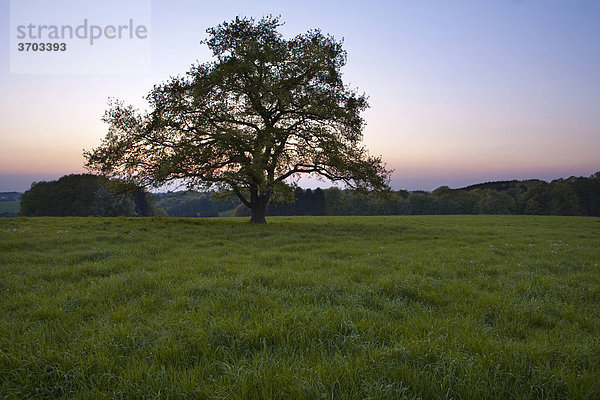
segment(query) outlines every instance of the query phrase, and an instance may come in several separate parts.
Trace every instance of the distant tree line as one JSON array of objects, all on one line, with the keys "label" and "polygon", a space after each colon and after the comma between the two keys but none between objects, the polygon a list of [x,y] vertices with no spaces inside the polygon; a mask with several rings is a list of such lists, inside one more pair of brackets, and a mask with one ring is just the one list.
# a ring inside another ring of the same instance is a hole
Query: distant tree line
[{"label": "distant tree line", "polygon": [[62,177],[56,181],[50,181],[34,182],[29,190],[21,196],[20,205],[20,216],[148,216],[153,215],[153,208],[145,191],[118,181],[112,181],[104,177],[90,174],[73,174]]},{"label": "distant tree line", "polygon": [[217,194],[212,192],[179,191],[175,192],[159,193],[152,194],[152,198],[157,209],[161,210],[165,215],[173,217],[215,217],[219,216],[232,215],[234,209],[240,204],[239,200],[232,198],[223,198]]},{"label": "distant tree line", "polygon": [[545,215],[600,216],[600,171],[588,177],[572,177],[565,179],[558,179],[549,183],[541,180],[507,181],[485,183],[454,190],[442,186],[429,194],[412,193],[408,197],[411,213],[420,214],[522,214]]},{"label": "distant tree line", "polygon": [[[488,182],[457,189],[442,186],[431,192],[402,190],[394,192],[388,198],[360,197],[353,191],[336,188],[320,189],[308,189],[296,188],[290,200],[269,204],[265,214],[273,216],[318,215],[411,215],[434,214],[518,214],[600,216],[600,171],[589,177],[572,177],[548,182],[536,180]],[[119,215],[134,216],[161,215],[182,217],[250,216],[250,210],[236,198],[226,198],[214,192],[181,191],[150,194],[139,188],[135,188],[95,175],[86,174],[65,176],[56,181],[34,183],[29,191],[22,195],[20,216],[55,216],[88,215],[115,216]],[[6,200],[12,200],[17,194],[7,194]]]},{"label": "distant tree line", "polygon": [[[431,192],[419,191],[410,192],[403,190],[394,192],[390,198],[365,197],[357,196],[354,191],[336,188],[320,189],[306,189],[296,188],[292,202],[282,202],[270,204],[265,213],[270,216],[317,215],[412,215],[435,214],[520,214],[600,216],[600,172],[588,177],[575,177],[555,180],[549,183],[539,180],[489,182],[458,189],[451,189],[445,185]],[[237,200],[223,200],[210,193],[180,192],[158,194],[157,207],[164,209],[168,216],[250,216],[250,210]]]},{"label": "distant tree line", "polygon": [[350,191],[333,188],[324,190],[325,198],[325,215],[411,215],[434,214],[522,214],[547,215],[600,216],[600,172],[588,177],[575,177],[554,180],[550,183],[538,180],[490,182],[457,189],[451,189],[445,185],[431,192],[417,191],[397,191],[393,199],[361,198],[356,196]]}]

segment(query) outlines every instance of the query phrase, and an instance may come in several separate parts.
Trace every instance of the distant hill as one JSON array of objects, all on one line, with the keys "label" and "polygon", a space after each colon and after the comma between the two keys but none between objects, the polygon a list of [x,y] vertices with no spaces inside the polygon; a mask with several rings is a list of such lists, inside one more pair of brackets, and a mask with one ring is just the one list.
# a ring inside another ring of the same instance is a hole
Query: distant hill
[{"label": "distant hill", "polygon": [[22,193],[16,192],[0,192],[0,202],[2,202],[19,201],[22,195]]},{"label": "distant hill", "polygon": [[506,181],[498,181],[488,182],[476,184],[461,188],[455,190],[468,190],[466,191],[475,190],[484,190],[486,189],[498,191],[505,191],[510,189],[520,184],[540,183],[544,183],[546,182],[537,179],[527,180],[520,181],[516,180]]}]

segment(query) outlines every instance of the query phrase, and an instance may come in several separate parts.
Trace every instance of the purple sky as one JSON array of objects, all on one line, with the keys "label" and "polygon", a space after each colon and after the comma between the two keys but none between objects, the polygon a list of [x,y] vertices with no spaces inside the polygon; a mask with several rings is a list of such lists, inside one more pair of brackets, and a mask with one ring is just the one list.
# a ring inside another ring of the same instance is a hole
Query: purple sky
[{"label": "purple sky", "polygon": [[[492,180],[538,178],[547,180],[574,175],[587,176],[600,169],[600,2],[595,0],[393,1],[218,1],[151,1],[151,61],[144,73],[116,74],[108,73],[10,74],[11,22],[9,1],[0,1],[0,17],[3,28],[0,41],[0,191],[25,191],[33,181],[55,179],[65,174],[83,172],[82,150],[97,147],[107,130],[100,120],[110,96],[144,108],[144,96],[153,85],[188,70],[195,61],[209,61],[209,51],[199,44],[207,28],[239,15],[259,17],[268,14],[280,15],[285,24],[281,31],[288,37],[315,27],[344,39],[349,61],[343,72],[346,82],[369,95],[371,107],[366,113],[365,144],[373,154],[380,155],[394,171],[392,187],[430,190],[442,185],[457,187]],[[103,11],[97,3],[89,15],[72,16],[99,20],[115,13],[115,9]],[[56,3],[46,1],[32,13],[32,19],[52,13]],[[102,57],[106,48],[94,47],[94,57]],[[125,69],[132,60],[114,59]],[[329,185],[310,181],[302,181],[306,186]]]}]

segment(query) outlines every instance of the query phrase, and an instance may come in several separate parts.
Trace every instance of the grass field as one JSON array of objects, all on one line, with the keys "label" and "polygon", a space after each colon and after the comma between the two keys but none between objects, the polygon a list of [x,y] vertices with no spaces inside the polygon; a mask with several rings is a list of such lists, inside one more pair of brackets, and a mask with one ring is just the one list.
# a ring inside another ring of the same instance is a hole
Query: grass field
[{"label": "grass field", "polygon": [[268,226],[252,226],[243,219],[14,218],[0,220],[0,398],[233,398],[347,399],[450,398],[600,398],[600,218],[509,216],[412,216],[404,217],[270,217]]},{"label": "grass field", "polygon": [[4,202],[0,202],[0,213],[8,212],[13,213],[18,213],[20,209],[20,201],[2,201]]}]

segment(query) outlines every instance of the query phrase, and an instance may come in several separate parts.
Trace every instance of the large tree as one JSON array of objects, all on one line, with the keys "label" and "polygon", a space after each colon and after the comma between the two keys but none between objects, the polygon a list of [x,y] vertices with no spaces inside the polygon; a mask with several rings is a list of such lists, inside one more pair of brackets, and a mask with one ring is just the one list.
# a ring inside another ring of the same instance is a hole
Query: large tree
[{"label": "large tree", "polygon": [[265,223],[265,205],[276,196],[287,193],[293,195],[289,182],[304,173],[317,175],[333,181],[340,181],[360,191],[382,191],[388,189],[389,173],[380,157],[372,157],[361,144],[364,121],[360,114],[368,107],[366,97],[347,87],[342,81],[341,68],[346,64],[346,54],[340,41],[317,30],[311,30],[287,40],[278,32],[279,18],[265,17],[258,21],[251,18],[238,18],[207,30],[208,38],[203,41],[213,53],[214,61],[192,66],[185,76],[173,77],[168,81],[154,87],[148,95],[149,111],[142,113],[120,102],[112,102],[103,119],[109,124],[108,134],[98,148],[85,153],[88,169],[109,176],[133,180],[136,184],[156,187],[172,181],[184,181],[189,188],[233,191],[252,212],[251,223]]}]

